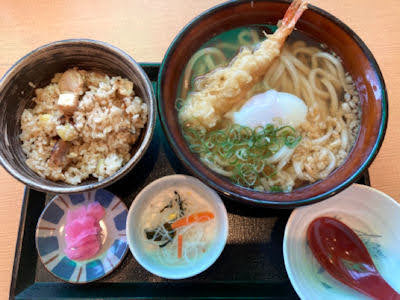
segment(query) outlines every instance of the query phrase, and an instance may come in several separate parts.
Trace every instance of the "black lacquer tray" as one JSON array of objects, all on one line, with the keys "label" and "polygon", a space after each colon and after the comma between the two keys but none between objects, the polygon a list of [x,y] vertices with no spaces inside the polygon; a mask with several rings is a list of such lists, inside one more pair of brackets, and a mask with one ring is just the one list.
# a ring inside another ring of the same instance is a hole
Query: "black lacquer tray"
[{"label": "black lacquer tray", "polygon": [[[42,210],[53,195],[38,192],[27,187],[24,196],[13,269],[10,295],[10,299],[106,299],[117,298],[121,299],[144,298],[230,298],[299,299],[292,287],[285,271],[282,248],[284,229],[291,210],[278,210],[255,207],[248,207],[230,200],[224,199],[229,216],[229,235],[227,244],[220,258],[206,271],[192,278],[176,281],[163,279],[151,274],[141,267],[129,253],[118,268],[108,276],[96,282],[84,285],[75,285],[62,282],[47,271],[38,257],[35,245],[35,227]],[[188,174],[168,145],[158,120],[154,137],[148,150],[136,167],[124,178],[107,188],[124,200],[128,207],[139,191],[149,183],[160,177],[175,173]],[[159,64],[141,64],[155,87],[159,68]],[[369,185],[368,171],[360,178],[359,183]]]}]

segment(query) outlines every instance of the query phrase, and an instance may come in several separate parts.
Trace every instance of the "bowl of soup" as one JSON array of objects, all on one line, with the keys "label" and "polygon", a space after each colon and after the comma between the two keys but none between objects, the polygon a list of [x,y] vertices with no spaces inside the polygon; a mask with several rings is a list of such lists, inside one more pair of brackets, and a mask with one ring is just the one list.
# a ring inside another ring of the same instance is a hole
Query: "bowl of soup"
[{"label": "bowl of soup", "polygon": [[301,0],[291,2],[270,0],[266,1],[234,1],[221,4],[203,13],[190,22],[175,38],[164,57],[159,75],[158,96],[158,107],[163,128],[169,142],[177,156],[193,174],[225,196],[242,202],[272,207],[288,208],[313,203],[334,195],[356,181],[373,161],[382,143],[386,131],[388,109],[386,88],[381,72],[371,52],[357,35],[340,20],[326,12]]},{"label": "bowl of soup", "polygon": [[217,260],[225,246],[228,234],[228,221],[227,212],[221,199],[216,192],[204,184],[196,178],[185,175],[171,175],[157,179],[147,186],[138,194],[129,210],[127,218],[127,238],[130,249],[134,257],[143,268],[158,276],[169,279],[181,279],[194,276],[204,271]]}]

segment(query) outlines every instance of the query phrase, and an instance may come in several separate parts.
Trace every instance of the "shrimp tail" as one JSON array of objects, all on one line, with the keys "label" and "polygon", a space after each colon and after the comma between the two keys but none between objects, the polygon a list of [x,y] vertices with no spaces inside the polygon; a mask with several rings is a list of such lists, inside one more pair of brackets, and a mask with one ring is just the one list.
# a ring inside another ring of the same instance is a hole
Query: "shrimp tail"
[{"label": "shrimp tail", "polygon": [[283,19],[281,21],[281,25],[278,30],[281,31],[284,35],[288,35],[292,32],[294,28],[296,23],[303,13],[307,8],[308,2],[308,0],[294,0],[289,7],[286,12]]}]

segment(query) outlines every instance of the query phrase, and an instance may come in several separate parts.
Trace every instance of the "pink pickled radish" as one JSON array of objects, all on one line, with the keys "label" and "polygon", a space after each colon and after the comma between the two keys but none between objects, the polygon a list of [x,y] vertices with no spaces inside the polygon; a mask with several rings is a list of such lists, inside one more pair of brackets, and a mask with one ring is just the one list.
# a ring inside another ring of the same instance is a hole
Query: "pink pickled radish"
[{"label": "pink pickled radish", "polygon": [[93,217],[98,221],[99,221],[104,217],[105,213],[105,211],[103,207],[97,202],[92,202],[94,203],[90,203],[87,207],[87,214]]},{"label": "pink pickled radish", "polygon": [[98,239],[97,235],[91,235],[79,240],[78,239],[70,241],[70,243],[68,249],[74,249],[82,247],[87,244],[97,242],[98,240]]},{"label": "pink pickled radish", "polygon": [[73,210],[70,210],[67,212],[67,216],[66,223],[68,223],[72,222],[72,220],[84,217],[86,214],[86,207],[82,206],[78,208]]},{"label": "pink pickled radish", "polygon": [[101,230],[99,222],[105,215],[105,209],[97,202],[93,202],[86,207],[82,206],[74,210],[68,211],[66,220],[65,231],[65,238],[66,246],[65,253],[70,259],[77,260],[82,260],[89,259],[96,255],[100,249],[101,245],[100,244],[99,234]]},{"label": "pink pickled radish", "polygon": [[[96,222],[95,222],[93,217],[85,217],[81,219],[77,219],[66,225],[65,230],[65,239],[67,243],[68,244],[72,244],[91,236],[95,236],[99,233],[100,229]],[[89,218],[90,221],[86,222]]]}]

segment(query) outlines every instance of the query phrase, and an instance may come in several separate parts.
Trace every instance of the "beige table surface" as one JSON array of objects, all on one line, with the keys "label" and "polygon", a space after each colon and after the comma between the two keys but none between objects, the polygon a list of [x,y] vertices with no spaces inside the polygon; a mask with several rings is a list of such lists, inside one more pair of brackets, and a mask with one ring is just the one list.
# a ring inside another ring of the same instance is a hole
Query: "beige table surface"
[{"label": "beige table surface", "polygon": [[[160,62],[167,48],[178,31],[196,15],[220,2],[215,0],[132,0],[128,1],[50,0],[1,0],[0,5],[0,75],[4,74],[13,63],[29,51],[48,42],[64,39],[85,37],[108,42],[126,51],[138,61]],[[400,52],[400,0],[311,0],[311,3],[324,9],[338,17],[353,29],[365,42],[375,56],[385,78],[389,95],[389,123],[384,144],[378,156],[370,169],[372,186],[379,189],[400,201]],[[24,186],[9,175],[5,170],[0,168],[0,300],[8,297],[12,266]]]}]

